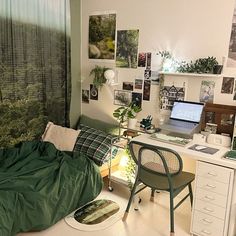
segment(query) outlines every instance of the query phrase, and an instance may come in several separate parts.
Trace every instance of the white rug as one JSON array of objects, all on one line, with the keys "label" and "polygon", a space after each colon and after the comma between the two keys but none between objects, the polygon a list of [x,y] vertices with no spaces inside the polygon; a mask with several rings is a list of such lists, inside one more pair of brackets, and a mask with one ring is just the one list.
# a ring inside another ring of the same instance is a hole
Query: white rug
[{"label": "white rug", "polygon": [[[80,208],[76,210],[70,214],[64,219],[67,224],[72,227],[78,230],[83,231],[94,231],[106,229],[121,219],[124,213],[124,208],[123,204],[118,203],[117,201],[108,196],[104,196],[100,195],[100,196],[91,202]],[[99,200],[105,200],[104,202],[106,201],[109,206],[106,206],[106,202],[104,205],[103,209],[99,209],[99,214],[98,211],[94,205],[91,207],[91,203],[99,202],[97,201]],[[83,222],[77,217],[75,216],[81,216],[82,213],[78,210],[82,208],[84,208],[85,214],[88,212],[87,209],[94,210],[91,214],[84,217]],[[97,219],[101,219],[99,218],[104,218],[106,219],[101,222],[97,223]],[[107,211],[109,211],[113,213],[111,214],[107,213]],[[104,212],[104,216],[100,217]],[[88,205],[90,207],[84,207]]]}]

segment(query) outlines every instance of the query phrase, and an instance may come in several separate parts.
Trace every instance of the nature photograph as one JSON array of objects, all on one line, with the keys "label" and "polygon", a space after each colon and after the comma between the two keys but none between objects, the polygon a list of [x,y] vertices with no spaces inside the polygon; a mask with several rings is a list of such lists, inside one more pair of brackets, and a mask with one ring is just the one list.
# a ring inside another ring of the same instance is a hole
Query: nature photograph
[{"label": "nature photograph", "polygon": [[89,59],[101,59],[114,60],[115,54],[115,43],[116,21],[116,14],[104,14],[102,15],[91,15],[89,18],[89,44],[88,48],[89,52]]}]

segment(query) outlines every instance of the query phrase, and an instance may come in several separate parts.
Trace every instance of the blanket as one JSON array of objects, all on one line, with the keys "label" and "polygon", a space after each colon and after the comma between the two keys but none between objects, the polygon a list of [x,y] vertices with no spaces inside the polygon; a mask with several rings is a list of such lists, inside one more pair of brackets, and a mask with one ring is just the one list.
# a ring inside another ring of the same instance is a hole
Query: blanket
[{"label": "blanket", "polygon": [[21,143],[14,148],[6,149],[0,149],[0,236],[14,235],[19,232],[33,231],[37,231],[45,229],[52,225],[79,207],[92,200],[100,193],[103,183],[98,167],[89,159],[78,153],[66,152],[62,152],[56,149],[54,145],[48,142],[32,141]]}]

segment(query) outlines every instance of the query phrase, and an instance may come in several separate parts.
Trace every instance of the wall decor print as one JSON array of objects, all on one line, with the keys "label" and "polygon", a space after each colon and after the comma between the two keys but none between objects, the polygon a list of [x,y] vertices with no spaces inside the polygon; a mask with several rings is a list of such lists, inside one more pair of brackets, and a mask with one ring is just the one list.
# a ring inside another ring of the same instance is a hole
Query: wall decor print
[{"label": "wall decor print", "polygon": [[115,44],[116,22],[116,14],[102,14],[98,15],[93,15],[89,16],[89,49],[88,47],[89,53],[89,58],[92,59],[103,59],[114,60],[115,56]]},{"label": "wall decor print", "polygon": [[146,53],[142,52],[143,53],[139,53],[138,56],[138,67],[146,67]]},{"label": "wall decor print", "polygon": [[213,103],[214,95],[215,82],[213,81],[202,81],[201,85],[200,94],[200,102],[204,102]]},{"label": "wall decor print", "polygon": [[151,70],[147,69],[144,71],[144,79],[149,79],[151,76]]},{"label": "wall decor print", "polygon": [[234,77],[223,77],[222,85],[221,89],[221,93],[232,94],[233,92],[234,81]]},{"label": "wall decor print", "polygon": [[82,89],[82,102],[85,103],[89,103],[89,90],[86,90]]},{"label": "wall decor print", "polygon": [[98,100],[98,89],[92,84],[90,84],[90,99],[93,100]]},{"label": "wall decor print", "polygon": [[132,102],[133,102],[138,106],[141,108],[142,106],[142,93],[132,92]]},{"label": "wall decor print", "polygon": [[152,54],[153,53],[149,52],[147,54],[146,52],[147,58],[146,69],[150,70],[151,68],[151,60]]},{"label": "wall decor print", "polygon": [[153,85],[159,85],[160,80],[159,77],[159,72],[157,71],[151,71],[151,80]]},{"label": "wall decor print", "polygon": [[233,100],[236,100],[236,82],[234,88],[234,93]]},{"label": "wall decor print", "polygon": [[144,81],[143,94],[143,100],[145,100],[149,101],[150,99],[150,94],[151,84],[151,80],[146,80]]},{"label": "wall decor print", "polygon": [[227,66],[230,67],[236,67],[236,23],[235,25],[236,21],[236,0],[235,2],[234,11],[233,15],[232,24],[230,40],[229,45],[228,55]]},{"label": "wall decor print", "polygon": [[160,98],[161,104],[160,108],[164,110],[172,110],[173,105],[175,100],[183,101],[185,96],[185,88],[183,87],[175,87],[174,85],[172,86],[164,86],[162,90],[161,89],[160,94],[161,100]]},{"label": "wall decor print", "polygon": [[118,67],[131,68],[137,68],[138,45],[139,31],[139,30],[118,30],[117,33],[117,40],[116,59],[116,66]]},{"label": "wall decor print", "polygon": [[131,102],[132,95],[131,92],[122,90],[114,90],[114,103],[115,105],[128,106]]},{"label": "wall decor print", "polygon": [[128,90],[133,91],[133,82],[123,82],[123,90]]},{"label": "wall decor print", "polygon": [[142,89],[143,81],[142,79],[135,79],[135,89]]}]

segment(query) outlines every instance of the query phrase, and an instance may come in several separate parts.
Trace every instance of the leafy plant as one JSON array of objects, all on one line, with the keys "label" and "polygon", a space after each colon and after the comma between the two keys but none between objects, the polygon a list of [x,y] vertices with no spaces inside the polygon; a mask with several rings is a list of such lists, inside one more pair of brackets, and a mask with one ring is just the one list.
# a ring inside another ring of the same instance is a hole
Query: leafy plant
[{"label": "leafy plant", "polygon": [[131,118],[135,118],[138,112],[139,113],[142,109],[133,102],[131,102],[128,107],[126,107],[122,106],[118,108],[113,112],[113,116],[121,123],[125,122],[127,119]]},{"label": "leafy plant", "polygon": [[196,62],[191,61],[190,63],[182,62],[182,66],[181,64],[177,69],[178,72],[187,73],[213,73],[213,69],[218,63],[215,57],[209,57],[205,58],[200,58],[195,61]]},{"label": "leafy plant", "polygon": [[93,68],[90,72],[90,76],[91,76],[95,77],[93,79],[93,84],[97,89],[102,87],[105,82],[106,84],[107,79],[106,79],[104,74],[106,70],[110,69],[109,68],[103,67],[96,65],[95,68]]}]

